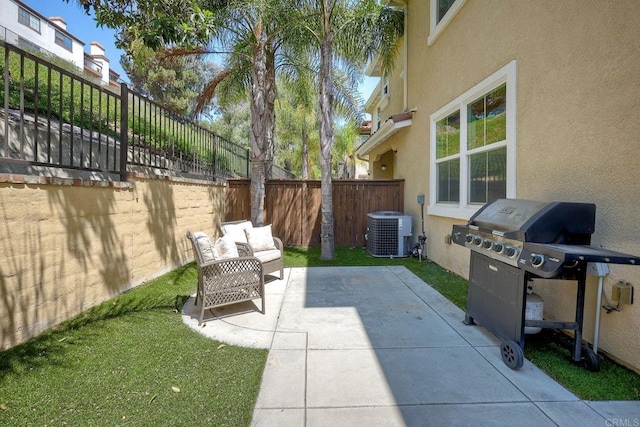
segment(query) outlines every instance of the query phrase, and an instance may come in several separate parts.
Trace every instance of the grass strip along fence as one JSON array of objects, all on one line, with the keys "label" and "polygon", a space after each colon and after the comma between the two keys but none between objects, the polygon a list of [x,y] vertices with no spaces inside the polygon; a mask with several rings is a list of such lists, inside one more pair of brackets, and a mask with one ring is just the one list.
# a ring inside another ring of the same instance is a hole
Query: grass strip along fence
[{"label": "grass strip along fence", "polygon": [[[44,57],[42,53],[29,52],[0,40],[0,108],[4,110],[0,118],[0,134],[5,136],[0,142],[0,160],[25,163],[31,165],[50,166],[120,174],[125,180],[128,165],[170,170],[193,175],[209,180],[233,177],[247,177],[250,169],[249,150],[225,139],[189,119],[178,115],[149,99],[130,91],[125,84],[103,86],[78,75],[73,65],[63,60]],[[14,137],[9,137],[11,125],[16,129]]]},{"label": "grass strip along fence", "polygon": [[[223,344],[202,336],[185,325],[180,315],[184,302],[196,291],[197,267],[191,263],[95,307],[25,343],[0,354],[0,425],[230,425],[237,426],[250,424],[267,355],[267,350],[242,348]],[[528,340],[525,352],[527,358],[582,399],[595,400],[640,400],[640,376],[606,358],[600,364],[600,373],[591,372],[571,362],[569,351],[540,336]],[[319,248],[290,248],[285,248],[285,267],[403,265],[461,308],[465,307],[467,282],[432,262],[420,262],[414,258],[373,258],[362,248],[337,248],[337,259],[321,261]]]}]

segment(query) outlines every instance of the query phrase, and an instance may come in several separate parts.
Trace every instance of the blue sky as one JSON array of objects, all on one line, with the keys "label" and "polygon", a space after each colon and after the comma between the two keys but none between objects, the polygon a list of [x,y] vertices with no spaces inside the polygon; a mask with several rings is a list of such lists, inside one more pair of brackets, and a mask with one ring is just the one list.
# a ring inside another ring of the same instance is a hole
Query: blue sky
[{"label": "blue sky", "polygon": [[[67,24],[67,30],[85,43],[85,52],[89,52],[90,43],[93,41],[99,42],[105,49],[105,54],[110,61],[110,68],[118,72],[123,80],[130,81],[120,65],[120,57],[124,52],[116,48],[114,31],[106,27],[99,27],[93,16],[86,15],[83,8],[78,5],[74,0],[68,2],[61,0],[21,0],[26,4],[39,12],[46,17],[59,16],[63,18]],[[365,101],[370,95],[378,82],[378,78],[365,78],[360,87],[360,90]]]}]

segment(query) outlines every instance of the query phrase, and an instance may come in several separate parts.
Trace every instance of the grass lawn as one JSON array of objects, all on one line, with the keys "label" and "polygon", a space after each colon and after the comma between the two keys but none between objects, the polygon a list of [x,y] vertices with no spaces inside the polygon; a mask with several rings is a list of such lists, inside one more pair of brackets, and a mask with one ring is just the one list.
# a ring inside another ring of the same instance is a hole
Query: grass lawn
[{"label": "grass lawn", "polygon": [[[221,344],[196,333],[183,324],[180,314],[183,303],[195,289],[197,271],[194,264],[189,264],[93,308],[24,344],[0,353],[0,425],[22,426],[39,425],[123,425],[138,426],[161,425],[249,425],[267,355],[267,350],[249,349]],[[571,363],[568,350],[543,337],[527,337],[525,356],[584,400],[640,400],[640,376],[606,359],[601,361],[601,372],[593,373]],[[285,266],[403,265],[459,306],[464,307],[466,300],[466,281],[431,262],[420,262],[413,258],[399,259],[373,258],[362,248],[337,248],[337,260],[321,261],[319,248],[286,248]]]},{"label": "grass lawn", "polygon": [[195,289],[197,271],[194,264],[190,264],[117,297],[24,344],[0,354],[0,425],[14,426],[47,425],[93,426],[212,425],[249,425],[268,351],[222,345],[194,332],[183,324],[180,313],[184,301]]}]

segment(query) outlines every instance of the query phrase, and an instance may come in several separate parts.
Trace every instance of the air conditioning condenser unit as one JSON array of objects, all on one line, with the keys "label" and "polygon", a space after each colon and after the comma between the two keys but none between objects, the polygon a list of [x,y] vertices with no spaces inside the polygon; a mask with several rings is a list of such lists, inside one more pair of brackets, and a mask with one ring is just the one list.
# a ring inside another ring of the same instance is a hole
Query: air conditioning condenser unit
[{"label": "air conditioning condenser unit", "polygon": [[399,212],[393,211],[379,211],[367,214],[367,227],[366,244],[368,252],[375,257],[404,257],[408,256],[410,249],[410,240],[412,233],[412,218]]}]

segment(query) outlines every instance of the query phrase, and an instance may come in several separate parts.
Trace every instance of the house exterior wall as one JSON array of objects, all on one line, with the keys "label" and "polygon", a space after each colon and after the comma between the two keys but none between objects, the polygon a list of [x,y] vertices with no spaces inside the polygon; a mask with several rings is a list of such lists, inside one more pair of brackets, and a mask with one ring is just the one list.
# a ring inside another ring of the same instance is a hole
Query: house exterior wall
[{"label": "house exterior wall", "polygon": [[[56,26],[43,16],[23,3],[10,0],[0,0],[2,7],[2,13],[0,13],[0,25],[21,37],[61,58],[71,62],[80,68],[84,68],[84,43],[66,31]],[[20,6],[36,16],[40,19],[40,31],[39,33],[18,21],[18,13]],[[71,52],[55,43],[55,30],[62,31],[65,35],[70,37],[72,44]]]},{"label": "house exterior wall", "polygon": [[105,55],[105,49],[100,43],[93,41],[90,46],[90,55],[94,62],[101,66],[101,79],[104,83],[108,83],[110,80],[110,63],[109,59]]},{"label": "house exterior wall", "polygon": [[[403,97],[404,87],[403,77],[404,71],[403,67],[404,63],[399,60],[394,65],[394,69],[388,79],[388,95],[387,93],[388,102],[385,103],[384,108],[381,108],[381,114],[383,122],[388,119],[392,115],[404,112],[404,101]],[[404,41],[400,41],[400,44]],[[397,49],[400,51],[400,47]]]},{"label": "house exterior wall", "polygon": [[23,176],[0,174],[0,215],[2,219],[0,230],[0,350],[12,347],[77,314],[130,288],[143,283],[193,259],[189,243],[185,236],[187,230],[208,232],[212,238],[217,237],[217,225],[224,219],[225,187],[219,184],[209,184],[183,180],[136,178],[123,186],[87,185],[89,181],[72,185],[70,181],[61,185],[46,185]]},{"label": "house exterior wall", "polygon": [[[36,10],[19,1],[13,0],[0,0],[0,37],[10,43],[25,48],[20,42],[21,38],[40,50],[56,56],[72,63],[81,70],[85,70],[85,44],[66,29],[66,24],[62,17],[48,18],[42,15]],[[100,81],[104,84],[110,84],[110,61],[105,55],[104,49],[98,42],[92,42],[90,49],[92,58],[89,58],[102,68],[100,72]],[[20,7],[24,9],[39,19],[40,23],[40,31],[38,32],[18,21]],[[56,31],[62,32],[71,42],[71,51],[56,43]],[[98,73],[93,68],[92,73]],[[98,46],[97,50],[94,45]]]},{"label": "house exterior wall", "polygon": [[[431,115],[510,63],[515,69],[515,82],[509,90],[515,89],[515,119],[513,159],[509,165],[514,173],[511,182],[514,197],[525,199],[583,201],[597,204],[596,228],[591,244],[640,255],[640,233],[636,224],[640,215],[640,169],[637,165],[640,129],[637,113],[640,87],[637,71],[640,67],[640,2],[629,0],[616,3],[616,7],[605,7],[595,0],[531,1],[477,0],[464,2],[448,24],[429,45],[430,0],[410,0],[407,12],[408,107],[415,110],[411,126],[397,132],[367,155],[371,162],[390,149],[397,150],[393,178],[405,179],[405,212],[415,219],[414,228],[420,220],[420,208],[416,201],[416,194],[424,194],[432,200]],[[599,348],[635,370],[640,370],[640,305],[624,305],[621,311],[602,315]],[[454,223],[466,223],[470,210],[460,209],[459,215],[443,215],[434,202],[425,208],[428,258],[464,277],[468,277],[469,253],[464,247],[444,243]],[[574,286],[557,286],[539,282],[534,289],[545,299],[545,317],[570,320],[575,307]],[[611,286],[621,280],[640,287],[640,267],[610,265],[611,273],[604,281],[605,292],[611,298]],[[593,341],[597,278],[589,278],[585,316],[585,340]]]}]

